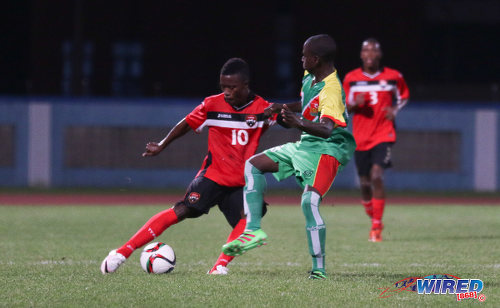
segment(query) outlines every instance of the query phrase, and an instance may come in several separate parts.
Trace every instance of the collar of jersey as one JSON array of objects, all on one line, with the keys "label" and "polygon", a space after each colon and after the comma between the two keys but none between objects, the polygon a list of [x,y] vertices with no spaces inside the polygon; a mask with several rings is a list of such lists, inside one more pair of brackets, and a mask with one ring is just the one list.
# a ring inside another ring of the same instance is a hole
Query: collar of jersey
[{"label": "collar of jersey", "polygon": [[385,68],[382,68],[379,70],[374,74],[371,74],[367,73],[362,70],[362,74],[367,77],[371,79],[375,78],[376,77],[382,73],[384,69]]},{"label": "collar of jersey", "polygon": [[256,95],[255,94],[251,92],[248,96],[253,98],[246,104],[240,107],[238,107],[231,105],[230,106],[237,111],[243,110],[244,109],[250,105],[252,104],[256,97]]},{"label": "collar of jersey", "polygon": [[311,85],[311,87],[314,87],[319,84],[324,83],[326,84],[328,80],[333,79],[335,78],[336,74],[337,71],[335,69],[331,74],[327,75],[322,81],[314,83],[316,77],[315,76],[311,74],[312,78]]}]

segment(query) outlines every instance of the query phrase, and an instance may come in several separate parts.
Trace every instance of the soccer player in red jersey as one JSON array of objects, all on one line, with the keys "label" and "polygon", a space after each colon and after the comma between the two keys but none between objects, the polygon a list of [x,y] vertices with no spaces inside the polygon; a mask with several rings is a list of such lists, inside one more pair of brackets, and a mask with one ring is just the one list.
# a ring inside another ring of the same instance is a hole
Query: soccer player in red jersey
[{"label": "soccer player in red jersey", "polygon": [[[249,71],[248,64],[240,58],[232,58],[227,61],[221,69],[220,80],[221,93],[207,98],[173,128],[161,142],[149,142],[146,146],[146,150],[142,155],[146,157],[157,155],[173,142],[191,130],[200,133],[204,127],[208,127],[208,153],[199,171],[190,184],[184,197],[171,208],[158,213],[148,220],[144,226],[122,246],[116,250],[111,251],[102,263],[101,270],[103,274],[115,272],[122,263],[136,250],[159,236],[164,230],[186,218],[195,218],[208,213],[213,206],[217,205],[233,229],[227,241],[232,241],[242,233],[246,224],[243,206],[244,166],[246,160],[255,154],[260,138],[274,118],[268,119],[263,112],[271,104],[252,92],[249,87]],[[227,265],[234,257],[221,254],[209,274],[227,274]]]},{"label": "soccer player in red jersey", "polygon": [[376,39],[370,38],[362,42],[361,54],[362,66],[350,72],[344,77],[343,86],[345,91],[348,111],[353,113],[353,132],[357,146],[355,153],[355,160],[360,181],[362,200],[366,212],[373,222],[369,235],[369,241],[378,242],[382,241],[381,233],[383,228],[382,220],[385,204],[385,193],[383,177],[385,169],[391,167],[391,148],[396,140],[395,125],[394,121],[398,111],[407,104],[409,97],[409,91],[401,72],[381,65],[382,52],[380,44]]}]

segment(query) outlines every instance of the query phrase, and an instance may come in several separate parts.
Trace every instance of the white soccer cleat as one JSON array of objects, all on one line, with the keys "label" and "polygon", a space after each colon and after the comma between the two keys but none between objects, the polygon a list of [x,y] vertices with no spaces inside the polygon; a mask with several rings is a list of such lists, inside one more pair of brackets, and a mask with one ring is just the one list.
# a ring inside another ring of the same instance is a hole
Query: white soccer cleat
[{"label": "white soccer cleat", "polygon": [[112,273],[116,271],[120,266],[122,264],[126,261],[126,257],[121,254],[116,252],[116,250],[112,250],[108,255],[103,261],[101,265],[101,272],[104,274]]},{"label": "white soccer cleat", "polygon": [[226,267],[222,265],[217,265],[216,269],[212,270],[214,271],[209,271],[208,274],[215,275],[227,275],[229,271],[230,270]]}]

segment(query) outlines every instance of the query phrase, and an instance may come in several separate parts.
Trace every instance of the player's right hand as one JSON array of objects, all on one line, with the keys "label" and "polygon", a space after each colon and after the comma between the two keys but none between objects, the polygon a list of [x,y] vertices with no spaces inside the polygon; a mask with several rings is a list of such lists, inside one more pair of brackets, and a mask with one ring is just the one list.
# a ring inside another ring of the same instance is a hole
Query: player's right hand
[{"label": "player's right hand", "polygon": [[158,154],[162,151],[162,149],[158,143],[154,142],[148,142],[146,145],[146,151],[141,155],[144,157],[150,156],[154,156]]},{"label": "player's right hand", "polygon": [[281,104],[272,103],[270,106],[264,109],[264,117],[267,118],[271,117],[273,114],[278,113],[281,109]]},{"label": "player's right hand", "polygon": [[366,93],[357,93],[359,94],[355,95],[355,104],[360,107],[364,105],[366,101],[365,97],[366,95]]}]

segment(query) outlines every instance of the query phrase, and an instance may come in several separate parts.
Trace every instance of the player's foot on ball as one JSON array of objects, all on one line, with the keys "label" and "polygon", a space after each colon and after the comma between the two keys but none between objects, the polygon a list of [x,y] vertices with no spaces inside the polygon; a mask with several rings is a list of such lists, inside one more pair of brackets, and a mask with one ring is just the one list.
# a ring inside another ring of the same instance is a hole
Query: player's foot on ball
[{"label": "player's foot on ball", "polygon": [[228,268],[222,265],[217,265],[216,267],[211,269],[207,274],[216,275],[227,275],[229,270]]},{"label": "player's foot on ball", "polygon": [[325,272],[318,270],[313,270],[315,271],[311,271],[310,274],[309,279],[314,280],[323,280],[328,278],[328,277]]},{"label": "player's foot on ball", "polygon": [[369,239],[367,239],[371,242],[382,242],[382,237],[381,232],[382,234],[382,229],[380,228],[376,229],[371,229],[369,235]]},{"label": "player's foot on ball", "polygon": [[226,244],[222,248],[222,252],[227,255],[232,256],[237,256],[242,254],[249,250],[266,244],[267,236],[265,232],[261,229],[253,231],[246,231],[241,234],[238,238]]},{"label": "player's foot on ball", "polygon": [[116,250],[112,250],[109,254],[103,261],[101,265],[101,272],[104,274],[112,273],[116,271],[120,266],[122,264],[126,261],[126,257],[121,254],[116,252]]}]

